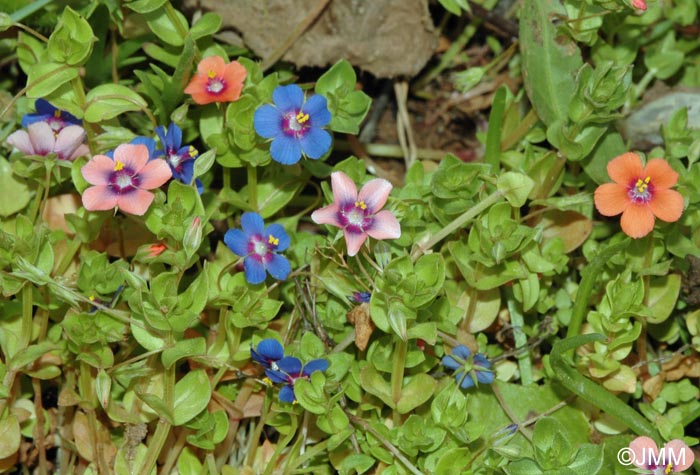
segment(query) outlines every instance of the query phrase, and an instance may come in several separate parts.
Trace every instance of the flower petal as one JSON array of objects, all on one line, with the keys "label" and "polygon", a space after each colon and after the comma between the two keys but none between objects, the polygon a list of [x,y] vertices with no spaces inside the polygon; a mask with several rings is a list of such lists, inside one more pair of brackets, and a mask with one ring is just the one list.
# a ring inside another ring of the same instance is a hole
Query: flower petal
[{"label": "flower petal", "polygon": [[248,255],[248,240],[242,230],[236,229],[229,229],[224,236],[224,242],[229,249],[235,254],[242,257]]},{"label": "flower petal", "polygon": [[278,162],[285,165],[289,165],[297,163],[300,159],[302,154],[302,150],[300,142],[296,139],[282,134],[276,137],[272,142],[270,149],[271,157]]},{"label": "flower petal", "polygon": [[442,357],[442,364],[446,367],[452,370],[456,370],[461,367],[462,367],[462,363],[458,362],[455,358],[450,355],[449,355]]},{"label": "flower petal", "polygon": [[89,155],[90,151],[88,146],[84,144],[80,144],[75,150],[69,158],[68,156],[68,160],[73,160],[79,157]]},{"label": "flower petal", "polygon": [[691,467],[693,464],[695,457],[690,447],[678,438],[666,443],[664,447],[666,463],[673,463],[672,468],[674,472],[681,472]]},{"label": "flower petal", "polygon": [[288,260],[283,256],[278,254],[272,253],[272,254],[269,260],[266,264],[266,268],[272,277],[278,280],[285,280],[291,272],[291,266]]},{"label": "flower petal", "polygon": [[7,137],[6,142],[11,145],[15,147],[25,154],[28,155],[35,155],[34,149],[32,144],[28,133],[24,130],[17,130]]},{"label": "flower petal", "polygon": [[356,233],[349,230],[345,228],[344,233],[347,247],[348,255],[352,256],[356,255],[367,238],[368,235],[365,233]]},{"label": "flower petal", "polygon": [[629,447],[634,455],[631,461],[636,467],[645,469],[650,468],[649,463],[653,454],[653,459],[656,460],[658,453],[658,449],[654,440],[646,436],[642,436],[636,438],[630,442]]},{"label": "flower petal", "polygon": [[376,214],[373,219],[371,226],[366,231],[369,236],[377,240],[390,239],[395,239],[401,237],[401,231],[400,224],[395,216],[387,209]]},{"label": "flower petal", "polygon": [[289,385],[285,385],[280,389],[279,398],[281,402],[289,403],[293,403],[296,399],[294,391],[293,386]]},{"label": "flower petal", "polygon": [[34,154],[39,155],[46,155],[54,151],[55,141],[55,137],[53,131],[47,122],[36,122],[28,126],[28,134],[34,150]]},{"label": "flower petal", "polygon": [[241,217],[241,223],[244,234],[248,237],[253,235],[257,235],[262,236],[264,233],[264,222],[262,217],[258,213],[250,212],[245,212]]},{"label": "flower petal", "polygon": [[140,189],[135,189],[117,196],[117,205],[121,211],[133,215],[142,216],[148,209],[155,197],[154,193]]},{"label": "flower petal", "polygon": [[646,205],[640,205],[632,204],[625,209],[626,210],[622,213],[621,222],[622,231],[632,238],[640,238],[646,235],[653,230],[655,218],[651,208]]},{"label": "flower petal", "polygon": [[358,197],[357,189],[355,183],[344,173],[340,171],[331,173],[331,185],[334,197],[334,203],[340,207],[341,207],[349,203],[354,203]]},{"label": "flower petal", "polygon": [[641,159],[638,154],[631,152],[627,152],[611,160],[607,165],[607,170],[610,177],[616,183],[626,186],[632,181],[639,179],[642,175],[643,169]]},{"label": "flower petal", "polygon": [[315,94],[309,98],[303,106],[302,111],[309,115],[310,121],[312,127],[323,127],[329,124],[332,118],[332,116],[327,106],[327,99],[323,96],[319,94]]},{"label": "flower petal", "polygon": [[114,160],[122,163],[126,167],[137,173],[144,167],[149,160],[148,148],[144,145],[138,144],[122,144],[117,147],[114,152]]},{"label": "flower petal", "polygon": [[484,355],[479,353],[475,355],[473,360],[474,364],[479,366],[483,368],[490,368],[492,365],[491,361],[487,359]]},{"label": "flower petal", "polygon": [[221,76],[226,85],[224,90],[219,95],[219,102],[232,102],[239,99],[243,88],[243,83],[247,74],[246,70],[238,61],[232,61],[224,66]]},{"label": "flower petal", "polygon": [[462,389],[468,389],[475,386],[474,380],[469,373],[461,372],[454,375],[456,379]]},{"label": "flower petal", "polygon": [[185,94],[190,94],[195,103],[202,105],[208,104],[217,101],[218,97],[215,95],[208,92],[206,88],[207,87],[208,79],[204,76],[197,75],[193,77],[188,85],[184,90]]},{"label": "flower petal", "polygon": [[148,151],[149,161],[156,157],[156,144],[155,140],[149,137],[140,136],[133,139],[128,143],[135,145],[143,145],[147,147]]},{"label": "flower petal", "polygon": [[77,148],[84,143],[86,132],[81,126],[75,125],[71,125],[62,129],[56,138],[56,142],[54,146],[54,151],[58,154],[60,159],[70,159]]},{"label": "flower petal", "polygon": [[494,382],[495,376],[493,372],[491,371],[474,371],[474,372],[479,383],[486,384],[490,384]]},{"label": "flower petal", "polygon": [[304,102],[304,94],[301,88],[295,84],[290,84],[292,85],[278,86],[273,92],[273,100],[276,106],[284,113],[291,111],[297,112],[301,109]]},{"label": "flower petal", "polygon": [[467,360],[470,356],[472,352],[471,351],[466,345],[459,345],[455,347],[454,348],[452,352],[452,353],[463,360]]},{"label": "flower petal", "polygon": [[337,204],[333,203],[332,204],[316,210],[311,214],[311,218],[315,223],[320,224],[327,224],[339,227],[341,227],[341,224],[338,218],[339,209]]},{"label": "flower petal", "polygon": [[97,211],[110,210],[116,207],[117,203],[117,195],[111,192],[111,190],[106,186],[99,185],[87,188],[82,195],[83,206],[90,211]]},{"label": "flower petal", "polygon": [[244,263],[245,275],[247,281],[252,284],[259,284],[265,281],[266,275],[265,268],[263,264],[252,256],[249,256],[244,259]]},{"label": "flower petal", "polygon": [[672,187],[676,184],[679,176],[670,166],[666,160],[660,158],[656,158],[648,161],[642,175],[644,177],[649,176],[654,190],[655,191]]},{"label": "flower petal", "polygon": [[148,162],[139,172],[139,188],[148,190],[158,188],[167,182],[172,176],[172,172],[166,161],[161,159],[157,159]]},{"label": "flower petal", "polygon": [[197,69],[198,74],[206,78],[210,72],[214,73],[218,76],[222,76],[226,63],[224,59],[219,56],[213,55],[202,59],[198,64]]},{"label": "flower petal", "polygon": [[598,187],[595,191],[594,196],[594,200],[596,208],[603,216],[614,216],[623,212],[631,203],[625,187],[616,183],[606,183]]},{"label": "flower petal", "polygon": [[323,129],[312,127],[299,140],[303,153],[311,159],[319,159],[330,149],[332,142],[332,138],[329,132]]},{"label": "flower petal", "polygon": [[251,355],[253,359],[259,363],[266,365],[273,361],[278,361],[284,357],[284,350],[282,345],[276,340],[272,338],[261,340],[255,349],[251,348]]},{"label": "flower petal", "polygon": [[300,360],[295,357],[287,356],[278,361],[277,364],[279,370],[294,378],[298,377],[301,373],[302,368],[302,364]]},{"label": "flower petal", "polygon": [[279,224],[271,224],[264,230],[263,237],[266,238],[270,235],[279,240],[279,242],[276,248],[276,251],[279,252],[286,250],[290,244],[290,238],[283,227]]},{"label": "flower petal", "polygon": [[649,203],[650,208],[656,217],[667,222],[675,222],[681,217],[684,206],[684,200],[682,195],[678,191],[667,189],[663,189],[659,190],[654,190],[652,199]]},{"label": "flower petal", "polygon": [[256,109],[254,116],[254,127],[259,136],[266,138],[273,138],[283,133],[282,128],[282,123],[283,117],[279,109],[269,104],[265,104]]},{"label": "flower petal", "polygon": [[316,359],[306,363],[303,368],[302,374],[306,376],[310,376],[313,372],[318,371],[324,371],[328,369],[329,365],[328,361],[324,359]]},{"label": "flower petal", "polygon": [[81,170],[83,176],[87,182],[93,185],[107,185],[111,175],[114,171],[115,162],[105,155],[96,155],[82,167]]},{"label": "flower petal", "polygon": [[388,180],[377,178],[369,181],[363,186],[359,193],[358,199],[365,202],[370,213],[375,213],[385,205],[393,186]]}]

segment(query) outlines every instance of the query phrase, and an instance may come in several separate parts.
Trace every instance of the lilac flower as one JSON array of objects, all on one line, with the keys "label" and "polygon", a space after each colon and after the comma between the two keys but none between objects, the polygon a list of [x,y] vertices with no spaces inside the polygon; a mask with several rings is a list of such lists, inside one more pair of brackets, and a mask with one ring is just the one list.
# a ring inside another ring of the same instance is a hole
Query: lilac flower
[{"label": "lilac flower", "polygon": [[268,369],[278,369],[276,362],[284,358],[284,350],[281,344],[276,340],[271,338],[260,341],[255,349],[251,345],[251,355],[252,359]]},{"label": "lilac flower", "polygon": [[163,149],[156,152],[156,157],[163,156],[170,167],[174,178],[186,184],[192,183],[194,161],[198,155],[197,149],[190,145],[182,146],[182,131],[176,124],[171,123],[166,131],[163,126],[158,126],[155,131],[160,140]]},{"label": "lilac flower", "polygon": [[224,236],[224,241],[231,251],[244,258],[244,264],[246,280],[252,284],[258,284],[264,282],[267,270],[275,279],[285,280],[291,271],[290,263],[286,258],[278,253],[287,249],[290,243],[290,238],[281,225],[275,224],[265,227],[262,217],[258,213],[247,212],[242,215],[241,220],[242,230],[236,229],[229,229]]},{"label": "lilac flower", "polygon": [[59,133],[64,128],[70,125],[82,125],[82,121],[66,111],[62,111],[56,108],[47,101],[43,99],[37,99],[35,106],[38,112],[34,114],[26,114],[22,119],[22,127],[26,128],[31,124],[38,122],[46,122],[55,133]]},{"label": "lilac flower", "polygon": [[273,93],[274,105],[267,104],[263,105],[256,110],[254,116],[254,126],[257,133],[264,138],[272,139],[270,150],[271,155],[274,160],[285,165],[290,165],[299,161],[302,154],[312,159],[319,159],[328,151],[331,145],[331,134],[322,128],[330,123],[332,117],[327,107],[326,98],[318,94],[311,96],[306,102],[302,89],[297,85],[277,86]]},{"label": "lilac flower", "polygon": [[296,397],[294,391],[294,386],[297,380],[302,379],[308,379],[313,372],[318,371],[325,371],[329,365],[325,359],[319,359],[313,360],[303,365],[299,359],[294,357],[285,357],[276,362],[277,369],[266,369],[265,372],[267,376],[272,382],[277,383],[284,384],[280,391],[279,398],[282,402],[292,403],[296,401]]},{"label": "lilac flower", "polygon": [[81,126],[75,125],[69,125],[63,128],[56,134],[48,123],[39,121],[29,124],[26,130],[17,130],[7,138],[7,143],[15,147],[27,155],[46,156],[55,152],[60,160],[73,160],[80,156],[90,154],[87,146],[83,144],[86,136],[85,130]]},{"label": "lilac flower", "polygon": [[311,216],[312,220],[318,224],[329,224],[343,229],[349,256],[355,256],[368,236],[377,239],[394,239],[400,237],[401,233],[400,224],[394,215],[389,211],[379,211],[387,201],[392,185],[385,179],[374,179],[365,184],[358,194],[355,183],[344,173],[339,171],[331,173],[331,180],[334,199],[333,203],[313,212]]},{"label": "lilac flower", "polygon": [[492,364],[485,356],[479,353],[473,356],[470,349],[463,345],[459,345],[453,349],[452,355],[443,356],[442,364],[448,368],[454,371],[455,379],[462,389],[467,389],[476,385],[476,383],[489,384],[493,383],[494,379],[494,375],[493,371],[489,369]]}]

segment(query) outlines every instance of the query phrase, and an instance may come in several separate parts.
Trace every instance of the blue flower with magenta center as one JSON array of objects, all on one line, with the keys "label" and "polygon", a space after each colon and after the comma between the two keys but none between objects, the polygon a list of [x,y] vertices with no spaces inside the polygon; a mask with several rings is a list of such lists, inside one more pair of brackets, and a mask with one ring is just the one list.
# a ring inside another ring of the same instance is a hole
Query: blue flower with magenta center
[{"label": "blue flower with magenta center", "polygon": [[192,183],[193,173],[194,161],[198,156],[198,152],[193,146],[189,145],[182,146],[182,131],[176,124],[171,123],[166,131],[165,126],[158,126],[155,131],[160,140],[163,149],[156,152],[157,157],[163,156],[170,167],[174,178],[186,184]]},{"label": "blue flower with magenta center", "polygon": [[274,160],[285,165],[290,165],[299,161],[302,154],[312,159],[320,159],[329,149],[332,141],[330,133],[322,128],[329,124],[332,117],[327,105],[326,97],[317,94],[312,96],[306,101],[302,89],[297,85],[277,86],[273,93],[274,105],[268,104],[263,105],[256,110],[254,116],[254,126],[257,133],[264,138],[272,139],[270,150],[271,155]]},{"label": "blue flower with magenta center", "polygon": [[35,106],[38,112],[34,114],[26,114],[22,119],[22,127],[26,128],[31,124],[37,122],[47,122],[53,131],[57,133],[67,126],[72,125],[82,125],[82,120],[65,111],[59,110],[44,99],[37,99]]},{"label": "blue flower with magenta center", "polygon": [[284,358],[284,350],[281,344],[275,339],[270,338],[260,341],[255,349],[251,345],[251,355],[252,359],[263,366],[267,369],[277,369],[276,362]]},{"label": "blue flower with magenta center", "polygon": [[477,354],[473,356],[470,349],[463,345],[459,345],[453,349],[452,355],[443,356],[442,364],[448,368],[454,371],[455,379],[462,389],[467,389],[476,385],[476,383],[489,384],[493,383],[494,379],[494,373],[490,369],[492,364],[483,354]]},{"label": "blue flower with magenta center", "polygon": [[224,242],[233,253],[244,258],[244,264],[246,280],[252,284],[258,284],[264,282],[267,272],[276,279],[285,280],[291,271],[291,266],[288,260],[278,253],[287,249],[290,243],[290,238],[281,225],[275,224],[265,227],[262,217],[258,213],[248,212],[242,215],[241,220],[242,230],[236,229],[229,229],[224,236]]},{"label": "blue flower with magenta center", "polygon": [[272,382],[285,385],[280,389],[279,398],[282,402],[292,403],[296,401],[296,397],[294,391],[294,386],[297,380],[302,379],[308,379],[313,372],[318,371],[325,371],[329,365],[327,361],[323,359],[312,360],[304,365],[298,358],[288,356],[283,358],[275,363],[278,369],[266,369],[265,374]]}]

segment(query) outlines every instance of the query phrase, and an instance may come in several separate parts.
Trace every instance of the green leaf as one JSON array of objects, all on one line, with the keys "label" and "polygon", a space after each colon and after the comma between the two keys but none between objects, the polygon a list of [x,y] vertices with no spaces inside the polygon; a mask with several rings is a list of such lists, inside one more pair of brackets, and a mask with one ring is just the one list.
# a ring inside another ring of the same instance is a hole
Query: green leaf
[{"label": "green leaf", "polygon": [[681,287],[681,278],[679,274],[669,274],[664,276],[651,278],[650,283],[647,304],[652,316],[646,319],[648,322],[656,324],[666,321],[672,313],[679,295]]},{"label": "green leaf", "polygon": [[148,105],[146,101],[133,90],[125,86],[114,84],[103,84],[92,89],[87,95],[87,100],[84,119],[88,122],[97,123],[111,119],[122,113],[129,111],[137,111],[145,109]]},{"label": "green leaf", "polygon": [[216,149],[212,149],[200,155],[195,159],[194,166],[193,178],[197,178],[205,174],[210,170],[213,165],[215,161],[216,155]]},{"label": "green leaf", "polygon": [[176,383],[174,393],[174,425],[179,426],[185,424],[207,407],[211,396],[211,389],[209,379],[206,374],[205,370],[196,370],[188,373],[181,380]]},{"label": "green leaf", "polygon": [[48,53],[55,61],[75,66],[79,66],[85,63],[89,57],[92,51],[92,45],[97,39],[93,34],[90,24],[81,16],[70,7],[66,7],[56,28],[55,28],[48,41],[47,48]]},{"label": "green leaf", "polygon": [[342,462],[336,467],[341,475],[345,475],[353,473],[361,474],[367,472],[375,463],[375,459],[369,455],[360,453],[360,454],[353,453],[342,458]]},{"label": "green leaf", "polygon": [[222,22],[221,16],[212,12],[208,12],[203,15],[195,22],[190,31],[192,38],[196,40],[203,37],[215,34],[220,29]]},{"label": "green leaf", "polygon": [[8,368],[15,370],[20,370],[24,367],[35,361],[48,352],[58,349],[57,344],[50,341],[43,341],[43,342],[33,345],[21,350],[8,361]]},{"label": "green leaf", "polygon": [[195,356],[204,355],[206,352],[206,341],[204,337],[196,337],[178,341],[177,341],[173,347],[165,349],[162,353],[161,357],[163,365],[166,369],[170,368],[174,363],[181,359]]},{"label": "green leaf", "polygon": [[521,8],[519,40],[524,83],[527,94],[540,119],[548,126],[559,120],[567,120],[569,103],[576,92],[575,76],[583,63],[578,45],[557,25],[557,18],[566,18],[567,12],[559,0],[526,0]]},{"label": "green leaf", "polygon": [[0,421],[0,433],[3,437],[0,437],[0,459],[5,459],[16,453],[19,449],[21,438],[20,425],[16,416],[11,414]]},{"label": "green leaf", "polygon": [[320,415],[326,413],[328,408],[328,401],[323,389],[326,379],[324,374],[319,371],[315,371],[311,376],[310,380],[298,379],[294,385],[294,392],[297,400],[302,407],[311,413]]},{"label": "green leaf", "polygon": [[381,400],[391,408],[395,407],[392,397],[391,386],[373,366],[367,365],[360,371],[360,381],[362,386],[365,391],[380,398]]},{"label": "green leaf", "polygon": [[48,96],[61,86],[78,77],[79,72],[78,68],[64,64],[53,62],[42,62],[31,67],[28,73],[26,97],[37,98]]},{"label": "green leaf", "polygon": [[364,92],[355,90],[356,74],[350,63],[343,59],[335,64],[318,79],[315,88],[316,93],[323,95],[328,101],[328,108],[332,115],[330,126],[331,130],[338,132],[355,134],[359,133],[359,126],[366,115],[371,104],[371,99]]},{"label": "green leaf", "polygon": [[500,175],[497,181],[497,188],[504,196],[509,203],[514,207],[520,207],[524,205],[530,193],[534,187],[534,181],[526,175],[520,173],[508,171]]},{"label": "green leaf", "polygon": [[0,190],[3,190],[0,194],[0,216],[7,217],[25,208],[31,198],[31,194],[27,185],[22,181],[17,180],[13,175],[11,166],[8,161],[0,156]]},{"label": "green leaf", "polygon": [[424,373],[418,373],[409,380],[408,384],[403,387],[401,391],[401,397],[396,406],[397,411],[402,414],[406,414],[429,400],[432,396],[437,385],[435,379]]},{"label": "green leaf", "polygon": [[276,213],[291,201],[299,192],[304,187],[306,182],[300,176],[296,176],[290,173],[281,173],[273,176],[266,176],[258,183],[257,190],[259,199],[258,206],[260,215],[264,218],[268,218]]},{"label": "green leaf", "polygon": [[139,0],[131,2],[125,3],[125,6],[138,13],[149,13],[156,10],[162,6],[167,0]]},{"label": "green leaf", "polygon": [[152,11],[144,15],[147,23],[152,32],[160,39],[167,44],[178,47],[184,45],[184,36],[188,31],[188,24],[185,16],[180,12],[174,9],[170,9],[175,14],[177,25],[173,23],[171,17],[167,14],[166,9],[161,9],[156,11]]}]

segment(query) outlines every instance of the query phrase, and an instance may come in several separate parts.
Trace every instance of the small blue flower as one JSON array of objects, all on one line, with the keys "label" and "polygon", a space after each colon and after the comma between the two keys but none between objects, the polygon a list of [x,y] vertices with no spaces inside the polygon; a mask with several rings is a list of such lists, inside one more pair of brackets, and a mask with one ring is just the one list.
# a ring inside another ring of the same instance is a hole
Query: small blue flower
[{"label": "small blue flower", "polygon": [[326,98],[318,94],[311,96],[306,102],[302,89],[297,85],[277,86],[273,93],[274,105],[268,104],[263,105],[256,110],[254,116],[254,126],[257,133],[264,138],[272,139],[270,150],[271,155],[274,160],[285,165],[290,165],[299,161],[302,154],[312,159],[320,159],[330,148],[332,139],[330,133],[322,128],[329,124],[332,117],[327,105]]},{"label": "small blue flower", "polygon": [[349,295],[349,299],[356,303],[360,304],[363,303],[369,303],[371,298],[371,292],[363,292],[355,291],[350,297]]},{"label": "small blue flower", "polygon": [[[148,162],[156,158],[156,144],[155,140],[149,137],[142,136],[138,136],[131,140],[129,144],[141,145],[145,145],[148,150]],[[104,153],[107,157],[114,159],[114,150],[110,150]]]},{"label": "small blue flower", "polygon": [[484,384],[491,384],[494,380],[494,373],[490,369],[492,364],[483,354],[477,354],[472,357],[471,351],[465,345],[459,345],[453,349],[452,355],[443,356],[442,364],[455,372],[455,379],[462,389],[467,389],[476,385],[476,382]]},{"label": "small blue flower", "polygon": [[284,357],[284,350],[281,344],[276,339],[264,339],[258,343],[256,350],[251,345],[251,355],[252,359],[262,365],[267,369],[277,369],[276,362],[280,360]]},{"label": "small blue flower", "polygon": [[282,402],[292,403],[296,401],[296,397],[294,391],[295,382],[300,379],[308,379],[313,372],[318,371],[325,371],[329,365],[325,359],[319,359],[313,360],[303,365],[299,359],[294,357],[285,357],[276,362],[277,369],[266,369],[265,372],[268,378],[275,383],[284,384],[280,391],[279,398]]},{"label": "small blue flower", "polygon": [[156,157],[164,156],[172,171],[174,178],[188,185],[192,182],[194,161],[198,156],[198,152],[193,146],[189,145],[182,146],[182,131],[176,124],[171,123],[166,131],[163,126],[158,126],[155,131],[160,140],[163,149],[156,152]]},{"label": "small blue flower", "polygon": [[38,113],[32,114],[25,114],[22,120],[22,127],[25,128],[32,123],[44,121],[48,123],[54,133],[58,133],[65,127],[72,124],[77,125],[82,125],[82,121],[66,111],[62,111],[53,106],[47,101],[43,99],[37,99],[35,105]]},{"label": "small blue flower", "polygon": [[290,243],[290,238],[281,225],[275,224],[265,227],[262,217],[258,213],[248,212],[242,215],[241,220],[242,230],[236,229],[229,229],[224,236],[224,241],[231,251],[244,258],[244,264],[246,280],[252,284],[258,284],[264,282],[266,275],[266,270],[274,279],[285,280],[291,271],[291,266],[288,260],[278,253],[287,249]]}]

